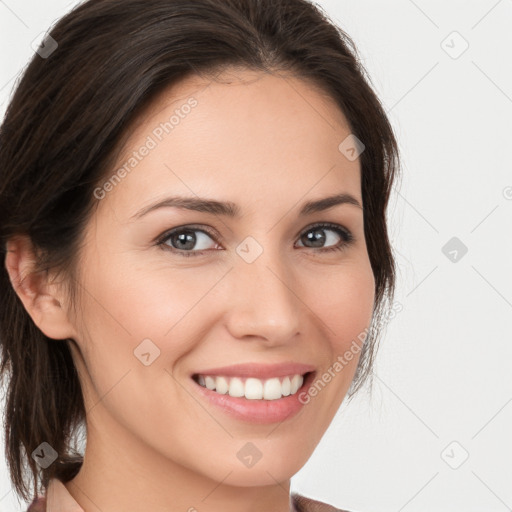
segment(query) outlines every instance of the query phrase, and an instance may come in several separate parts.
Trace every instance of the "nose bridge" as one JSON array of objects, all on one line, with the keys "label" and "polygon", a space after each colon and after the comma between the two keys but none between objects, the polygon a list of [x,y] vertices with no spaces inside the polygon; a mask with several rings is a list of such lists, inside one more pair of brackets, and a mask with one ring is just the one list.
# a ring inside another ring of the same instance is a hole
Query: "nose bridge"
[{"label": "nose bridge", "polygon": [[299,331],[300,303],[296,295],[291,268],[287,263],[282,252],[275,246],[263,248],[257,241],[249,237],[237,247],[237,255],[231,277],[233,284],[234,299],[230,315],[231,322],[229,326],[232,334],[238,337],[249,335],[264,337],[269,341],[280,342],[286,341],[291,338]]}]

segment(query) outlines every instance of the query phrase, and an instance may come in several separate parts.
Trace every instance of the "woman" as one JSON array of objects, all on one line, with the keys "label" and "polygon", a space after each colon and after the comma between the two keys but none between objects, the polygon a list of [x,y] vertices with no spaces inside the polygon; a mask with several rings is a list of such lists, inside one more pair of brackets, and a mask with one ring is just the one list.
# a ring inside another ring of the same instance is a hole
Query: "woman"
[{"label": "woman", "polygon": [[[0,329],[3,377],[8,377],[5,433],[10,474],[16,492],[31,504],[28,511],[175,511],[333,511],[334,507],[290,492],[290,479],[308,460],[346,396],[351,397],[370,378],[381,320],[394,293],[394,261],[387,234],[386,209],[399,158],[391,126],[358,60],[352,40],[307,0],[88,0],[61,19],[31,61],[10,102],[0,134],[0,199],[2,250]],[[76,446],[77,434],[83,425],[87,442],[83,456]]]}]

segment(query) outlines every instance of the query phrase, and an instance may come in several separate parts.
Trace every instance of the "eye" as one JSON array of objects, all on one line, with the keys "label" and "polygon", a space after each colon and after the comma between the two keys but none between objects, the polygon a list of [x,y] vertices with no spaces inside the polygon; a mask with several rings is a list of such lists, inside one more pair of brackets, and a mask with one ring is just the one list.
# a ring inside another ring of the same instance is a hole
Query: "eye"
[{"label": "eye", "polygon": [[[192,226],[176,228],[165,234],[158,243],[158,245],[165,245],[165,248],[184,256],[195,256],[208,249],[214,248],[216,247],[208,247],[208,239],[212,242],[214,242],[212,238],[214,235],[203,229],[196,228]],[[196,250],[190,250],[195,247]],[[199,232],[199,236],[195,234]]]},{"label": "eye", "polygon": [[[351,232],[337,224],[325,223],[321,223],[311,227],[300,237],[299,241],[313,244],[316,248],[320,247],[320,252],[326,252],[336,250],[341,250],[345,248],[349,245],[354,242],[354,237]],[[335,233],[335,235],[326,235],[325,233],[330,231]],[[321,246],[327,242],[330,246],[325,248]],[[336,243],[336,238],[341,238],[340,242]],[[330,244],[334,241],[334,245]]]}]

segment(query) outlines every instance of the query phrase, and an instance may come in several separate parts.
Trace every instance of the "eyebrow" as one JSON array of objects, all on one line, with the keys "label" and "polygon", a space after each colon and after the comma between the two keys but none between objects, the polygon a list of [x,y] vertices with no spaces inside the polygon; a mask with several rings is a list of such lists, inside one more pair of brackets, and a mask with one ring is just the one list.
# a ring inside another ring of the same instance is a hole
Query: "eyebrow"
[{"label": "eyebrow", "polygon": [[[176,196],[166,198],[154,204],[144,207],[133,215],[129,220],[138,219],[150,212],[163,207],[172,207],[202,212],[217,215],[227,216],[232,218],[239,217],[241,212],[239,206],[232,202],[225,202],[197,197],[191,197]],[[363,210],[363,208],[357,199],[349,193],[341,193],[320,199],[306,202],[302,206],[298,216],[303,216],[326,210],[338,205],[345,204],[353,205]]]}]

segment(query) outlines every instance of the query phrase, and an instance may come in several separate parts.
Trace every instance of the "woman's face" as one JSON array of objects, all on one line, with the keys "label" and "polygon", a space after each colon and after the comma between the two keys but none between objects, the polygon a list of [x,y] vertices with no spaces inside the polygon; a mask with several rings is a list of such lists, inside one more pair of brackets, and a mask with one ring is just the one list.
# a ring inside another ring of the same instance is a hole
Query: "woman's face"
[{"label": "woman's face", "polygon": [[[330,99],[296,78],[240,71],[219,83],[190,78],[158,97],[132,132],[117,165],[95,193],[100,203],[86,229],[80,264],[80,318],[73,319],[80,353],[72,347],[86,399],[88,447],[121,465],[136,459],[138,467],[184,467],[209,478],[240,486],[268,485],[288,479],[305,464],[339,408],[356,371],[361,343],[372,316],[375,284],[365,244],[362,207],[350,202],[330,203],[304,209],[305,204],[345,193],[362,205],[359,159],[348,149],[350,130],[344,116]],[[276,399],[291,392],[283,377],[315,371],[295,394]],[[227,394],[204,388],[192,376],[203,375],[205,384],[221,388],[227,381],[214,375],[237,376]],[[222,206],[191,208],[200,199],[233,205],[232,216]],[[190,208],[171,206],[171,196],[188,199]],[[268,398],[245,398],[245,394],[256,397],[263,389]],[[246,369],[214,369],[250,364]],[[332,226],[314,227],[325,222]]]}]

